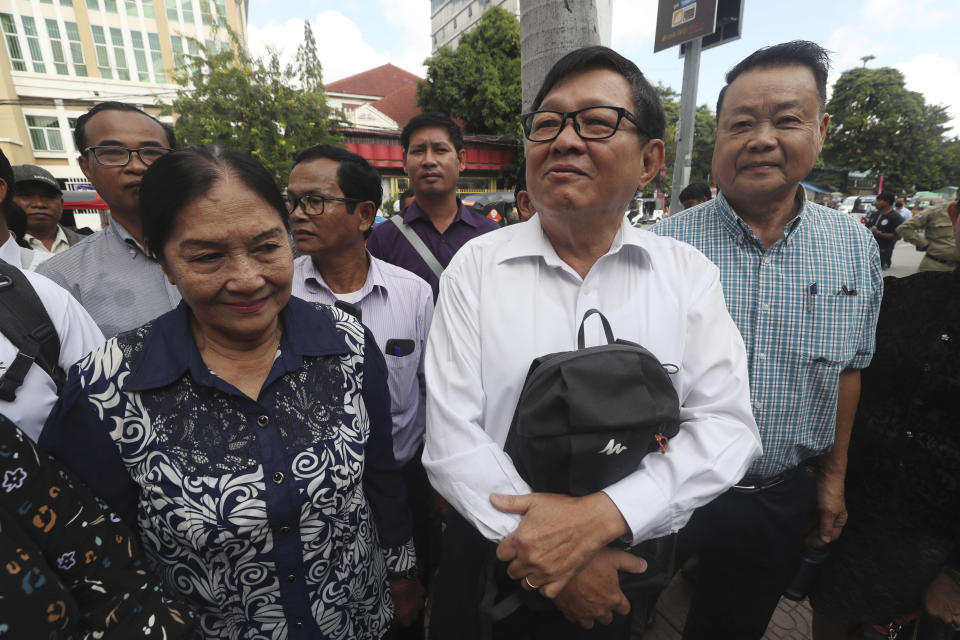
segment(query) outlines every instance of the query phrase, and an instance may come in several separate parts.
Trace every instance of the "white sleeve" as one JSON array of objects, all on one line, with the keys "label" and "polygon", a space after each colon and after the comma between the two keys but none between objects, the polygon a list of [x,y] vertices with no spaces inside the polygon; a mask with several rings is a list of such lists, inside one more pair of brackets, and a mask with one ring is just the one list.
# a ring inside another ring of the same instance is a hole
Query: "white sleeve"
[{"label": "white sleeve", "polygon": [[480,269],[465,256],[457,256],[465,262],[458,264],[458,278],[452,279],[449,268],[441,277],[440,294],[428,338],[425,363],[427,396],[426,433],[423,463],[433,486],[454,508],[484,536],[494,541],[501,540],[518,526],[521,516],[500,512],[489,503],[490,493],[526,494],[532,491],[518,474],[510,459],[483,429],[485,398],[482,386],[478,297],[474,288],[479,285]]},{"label": "white sleeve", "polygon": [[678,329],[684,330],[684,355],[679,367],[677,388],[681,406],[679,433],[669,441],[666,454],[648,454],[637,471],[604,490],[624,516],[632,533],[634,544],[677,531],[685,525],[696,508],[709,502],[742,478],[750,464],[762,451],[759,434],[750,406],[746,352],[742,338],[727,310],[717,269],[711,264],[704,283],[695,293]]}]

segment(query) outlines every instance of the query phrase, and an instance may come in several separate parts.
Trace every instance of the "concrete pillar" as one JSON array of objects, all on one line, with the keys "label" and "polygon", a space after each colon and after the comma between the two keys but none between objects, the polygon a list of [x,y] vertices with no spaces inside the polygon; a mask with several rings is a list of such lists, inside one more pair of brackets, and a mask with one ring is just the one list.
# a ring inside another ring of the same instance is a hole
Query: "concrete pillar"
[{"label": "concrete pillar", "polygon": [[556,61],[569,52],[580,47],[603,44],[598,17],[598,3],[606,7],[612,4],[606,0],[520,0],[521,42],[521,74],[523,111],[528,111],[545,75]]}]

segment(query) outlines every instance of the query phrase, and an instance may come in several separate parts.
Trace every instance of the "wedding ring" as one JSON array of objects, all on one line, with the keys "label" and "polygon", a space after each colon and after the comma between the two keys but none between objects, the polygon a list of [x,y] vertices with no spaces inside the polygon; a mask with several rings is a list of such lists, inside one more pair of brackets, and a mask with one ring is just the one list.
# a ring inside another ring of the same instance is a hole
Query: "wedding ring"
[{"label": "wedding ring", "polygon": [[540,587],[535,585],[529,581],[529,579],[526,575],[523,579],[523,580],[527,587],[531,588],[530,589],[535,591],[539,589]]}]

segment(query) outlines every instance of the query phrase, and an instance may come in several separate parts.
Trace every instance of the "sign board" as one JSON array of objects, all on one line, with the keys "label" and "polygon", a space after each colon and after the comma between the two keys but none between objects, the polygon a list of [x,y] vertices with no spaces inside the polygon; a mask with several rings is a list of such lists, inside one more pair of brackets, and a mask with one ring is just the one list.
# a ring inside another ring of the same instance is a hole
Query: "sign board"
[{"label": "sign board", "polygon": [[658,9],[654,47],[654,53],[713,33],[716,28],[717,0],[658,0]]},{"label": "sign board", "polygon": [[[716,27],[712,33],[703,37],[701,51],[741,38],[743,19],[743,8],[744,0],[717,0]],[[685,55],[686,45],[680,44],[680,58]]]}]

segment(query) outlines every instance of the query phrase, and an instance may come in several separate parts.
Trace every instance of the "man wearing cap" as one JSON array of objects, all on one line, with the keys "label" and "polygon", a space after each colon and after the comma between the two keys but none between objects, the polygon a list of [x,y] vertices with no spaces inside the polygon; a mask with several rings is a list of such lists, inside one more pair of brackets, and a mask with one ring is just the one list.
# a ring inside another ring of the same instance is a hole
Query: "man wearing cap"
[{"label": "man wearing cap", "polygon": [[27,223],[27,232],[24,237],[32,249],[38,252],[54,254],[63,252],[80,241],[84,236],[60,225],[63,206],[62,190],[56,180],[47,170],[35,165],[19,165],[13,167],[15,186],[14,200],[25,212]]}]

